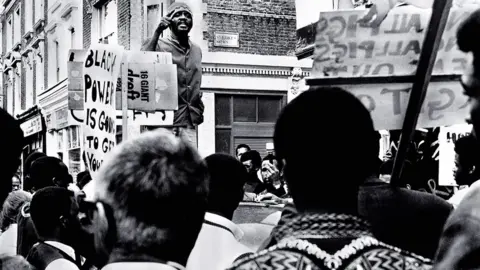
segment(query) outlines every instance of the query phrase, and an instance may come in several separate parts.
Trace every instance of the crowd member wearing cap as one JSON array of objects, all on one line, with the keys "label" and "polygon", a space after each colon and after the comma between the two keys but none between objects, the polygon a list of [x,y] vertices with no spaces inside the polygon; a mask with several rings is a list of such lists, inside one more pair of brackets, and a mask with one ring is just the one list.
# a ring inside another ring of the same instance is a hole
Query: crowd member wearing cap
[{"label": "crowd member wearing cap", "polygon": [[44,157],[47,155],[44,153],[35,151],[31,153],[30,153],[28,157],[25,159],[23,167],[24,169],[24,183],[23,190],[27,191],[31,191],[32,187],[32,184],[30,180],[30,170],[32,166],[33,163],[40,158]]},{"label": "crowd member wearing cap", "polygon": [[[45,156],[39,158],[33,162],[28,173],[30,189],[32,193],[45,187],[56,186],[66,188],[74,181],[69,173],[67,167],[60,159],[53,157]],[[38,240],[30,215],[30,203],[26,203],[21,210],[17,220],[18,225],[17,246],[17,254],[26,257],[31,248]]]},{"label": "crowd member wearing cap", "polygon": [[[197,147],[196,127],[203,122],[204,105],[201,99],[202,94],[200,90],[202,75],[202,53],[200,47],[192,42],[189,38],[189,33],[192,28],[193,23],[191,10],[187,4],[176,2],[168,7],[167,17],[162,18],[152,37],[146,41],[142,48],[143,51],[147,51],[168,52],[172,54],[173,64],[177,65],[178,93],[178,110],[175,111],[174,118],[174,127],[180,136],[188,141],[195,147]],[[159,37],[168,27],[171,31],[171,37]]]},{"label": "crowd member wearing cap", "polygon": [[2,150],[3,155],[2,160],[2,170],[0,170],[0,205],[2,204],[12,189],[12,178],[18,170],[20,163],[20,158],[25,142],[23,132],[18,121],[4,110],[0,108],[0,127],[2,128],[2,132],[0,132],[0,147]]}]

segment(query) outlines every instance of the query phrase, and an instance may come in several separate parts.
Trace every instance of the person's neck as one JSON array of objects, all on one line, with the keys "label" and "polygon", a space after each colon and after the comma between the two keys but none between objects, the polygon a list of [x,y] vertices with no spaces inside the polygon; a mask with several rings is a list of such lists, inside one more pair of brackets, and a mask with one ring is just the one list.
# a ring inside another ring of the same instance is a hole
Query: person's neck
[{"label": "person's neck", "polygon": [[171,34],[171,38],[179,42],[180,45],[184,47],[189,47],[189,38],[188,34],[182,35],[181,33],[180,35],[175,33],[172,30]]}]

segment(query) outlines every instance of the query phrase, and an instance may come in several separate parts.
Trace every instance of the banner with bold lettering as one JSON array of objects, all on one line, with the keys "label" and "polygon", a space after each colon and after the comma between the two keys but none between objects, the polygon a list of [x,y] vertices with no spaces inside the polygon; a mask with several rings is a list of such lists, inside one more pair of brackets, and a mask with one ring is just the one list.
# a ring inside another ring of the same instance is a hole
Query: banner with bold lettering
[{"label": "banner with bold lettering", "polygon": [[[370,112],[372,116],[376,130],[397,130],[402,129],[404,119],[412,84],[406,83],[387,83],[383,84],[373,84],[337,85],[340,87],[352,93],[359,98]],[[419,115],[417,127],[425,128],[452,125],[464,122],[468,114],[468,97],[463,94],[463,89],[459,82],[453,81],[447,81],[445,82],[430,82],[423,107]]]},{"label": "banner with bold lettering", "polygon": [[[360,10],[321,12],[319,20],[316,24],[316,34],[314,60],[312,78],[388,76],[411,75],[415,74],[424,38],[431,15],[431,9],[422,9],[411,6],[404,6],[393,9],[378,28],[363,27],[356,22],[365,12]],[[452,8],[443,34],[434,68],[433,75],[454,74],[461,74],[465,68],[467,62],[465,54],[458,50],[456,43],[456,32],[460,24],[464,20],[479,7],[469,6],[461,8]]]},{"label": "banner with bold lettering", "polygon": [[441,127],[438,140],[439,140],[439,185],[444,186],[453,186],[457,184],[454,178],[454,172],[456,168],[455,161],[455,152],[454,150],[456,141],[461,137],[469,135],[472,129],[472,126],[467,124],[462,124],[446,127]]},{"label": "banner with bold lettering", "polygon": [[84,135],[84,149],[88,168],[94,177],[103,163],[105,156],[116,145],[116,108],[115,97],[117,81],[122,63],[123,52],[123,48],[119,46],[100,44],[96,44],[88,50],[85,58],[83,67],[84,89],[84,113],[85,117],[83,133]]},{"label": "banner with bold lettering", "polygon": [[[125,57],[128,64],[128,74],[126,79],[128,87],[128,110],[140,110],[152,113],[156,111],[169,110],[176,110],[178,107],[178,97],[177,74],[176,65],[172,64],[172,58],[171,53],[161,52],[124,51]],[[84,110],[83,77],[83,59],[85,59],[86,50],[70,50],[69,54],[68,69],[68,77],[69,81],[68,92],[69,110]],[[121,88],[122,82],[120,77],[117,82],[116,91],[116,106],[117,110],[121,110]]]}]

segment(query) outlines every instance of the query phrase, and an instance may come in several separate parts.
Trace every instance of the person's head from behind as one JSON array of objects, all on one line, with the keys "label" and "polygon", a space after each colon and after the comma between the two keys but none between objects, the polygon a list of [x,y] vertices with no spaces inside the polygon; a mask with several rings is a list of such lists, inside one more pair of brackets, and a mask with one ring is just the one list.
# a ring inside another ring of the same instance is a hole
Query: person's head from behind
[{"label": "person's head from behind", "polygon": [[79,206],[73,192],[61,187],[47,187],[37,191],[32,198],[30,206],[30,212],[33,223],[38,236],[43,241],[52,240],[74,247],[79,243],[78,235],[79,237],[81,230],[80,222],[78,217],[79,211]]},{"label": "person's head from behind", "polygon": [[21,190],[17,190],[10,193],[6,199],[0,212],[0,231],[4,231],[8,229],[11,225],[16,223],[16,220],[20,210],[23,205],[31,200],[31,194],[27,192]]},{"label": "person's head from behind", "polygon": [[0,255],[0,270],[34,270],[34,267],[29,264],[26,260],[26,259],[21,256],[16,256]]},{"label": "person's head from behind", "polygon": [[251,150],[251,148],[246,144],[239,144],[236,148],[236,149],[235,153],[238,160],[240,160],[242,155],[246,152]]},{"label": "person's head from behind", "polygon": [[264,182],[268,183],[272,180],[271,177],[274,172],[278,172],[279,175],[282,170],[282,163],[277,159],[275,155],[271,154],[269,154],[263,158],[261,166],[261,170],[262,178]]},{"label": "person's head from behind", "polygon": [[[358,189],[360,184],[378,171],[378,162],[379,144],[370,114],[363,104],[352,94],[340,88],[320,87],[312,87],[300,95],[286,106],[281,113],[275,125],[274,141],[277,158],[285,162],[284,173],[288,187],[298,211],[356,211]],[[311,126],[311,130],[305,128]]]},{"label": "person's head from behind", "polygon": [[83,189],[91,180],[92,182],[92,178],[89,172],[90,171],[84,171],[77,174],[77,186],[81,189]]},{"label": "person's head from behind", "polygon": [[479,36],[480,32],[480,8],[470,15],[467,19],[462,22],[457,31],[457,44],[460,50],[468,54],[469,60],[472,60],[467,65],[463,75],[461,78],[461,83],[464,89],[464,93],[469,97],[470,107],[470,113],[468,121],[473,125],[474,135],[478,138],[480,131],[480,40],[471,37]]},{"label": "person's head from behind", "polygon": [[[115,235],[114,243],[105,243],[105,250],[115,246],[117,250],[135,255],[151,257],[167,261],[171,261],[185,265],[189,255],[195,243],[202,225],[207,206],[208,184],[208,172],[205,164],[195,149],[186,142],[165,129],[159,129],[154,131],[146,132],[132,140],[124,141],[112,151],[102,165],[95,182],[95,208],[98,214],[97,219],[92,223],[99,228],[96,237],[97,244],[109,237],[98,232],[103,231]],[[103,228],[104,224],[108,224],[108,229]]]},{"label": "person's head from behind", "polygon": [[479,165],[480,158],[478,145],[473,135],[468,135],[460,138],[456,140],[455,145],[455,161],[454,178],[458,185],[470,185],[477,180],[474,172],[480,169],[475,167]]},{"label": "person's head from behind", "polygon": [[2,169],[0,172],[0,204],[2,204],[10,191],[12,190],[12,178],[19,168],[20,162],[20,156],[25,145],[25,140],[23,132],[18,121],[4,110],[0,108],[0,125],[2,128],[2,132],[0,132],[0,142],[3,155],[2,162]]},{"label": "person's head from behind", "polygon": [[240,160],[247,170],[248,174],[255,174],[260,169],[262,160],[259,152],[255,150],[250,150],[241,155]]},{"label": "person's head from behind", "polygon": [[188,37],[188,34],[192,28],[193,22],[192,12],[189,6],[185,3],[179,2],[175,2],[170,5],[167,11],[167,16],[171,21],[170,28],[174,35],[178,37]]},{"label": "person's head from behind", "polygon": [[31,153],[30,153],[28,157],[25,159],[24,164],[24,185],[23,189],[27,191],[28,191],[32,190],[32,186],[33,184],[30,177],[30,171],[33,163],[40,158],[45,157],[46,157],[46,154],[41,152],[35,151]]},{"label": "person's head from behind", "polygon": [[228,219],[232,219],[234,212],[243,198],[244,192],[243,188],[247,178],[247,173],[245,167],[235,158],[229,155],[216,153],[205,158],[210,177],[209,186],[208,204],[207,211],[213,213],[220,215]]},{"label": "person's head from behind", "polygon": [[31,185],[31,190],[35,191],[46,187],[55,186],[66,188],[73,182],[72,176],[69,174],[67,166],[59,159],[54,157],[45,156],[38,159],[33,163],[29,173],[30,177]]}]

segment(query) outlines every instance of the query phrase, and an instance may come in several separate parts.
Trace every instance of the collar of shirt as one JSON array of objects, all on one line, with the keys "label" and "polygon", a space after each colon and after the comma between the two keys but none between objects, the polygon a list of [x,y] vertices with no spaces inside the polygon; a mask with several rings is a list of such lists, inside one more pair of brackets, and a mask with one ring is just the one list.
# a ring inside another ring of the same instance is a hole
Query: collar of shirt
[{"label": "collar of shirt", "polygon": [[168,40],[178,49],[182,51],[184,51],[185,54],[188,54],[192,46],[190,39],[188,41],[188,48],[183,47],[179,42],[179,41],[170,37],[168,37]]},{"label": "collar of shirt", "polygon": [[64,252],[68,255],[74,260],[76,259],[75,252],[73,248],[69,246],[59,242],[55,241],[45,241],[45,243],[50,245],[54,247],[59,249]]},{"label": "collar of shirt", "polygon": [[232,233],[235,238],[237,241],[241,239],[242,238],[244,234],[243,232],[236,224],[229,220],[221,216],[211,213],[206,212],[205,217],[205,223],[209,225],[218,227],[226,230]]},{"label": "collar of shirt", "polygon": [[118,263],[113,263],[109,264],[102,268],[102,270],[128,270],[132,269],[141,270],[185,270],[187,269],[183,266],[179,264],[172,262],[167,262],[167,264],[156,263],[148,262],[116,262]]}]

